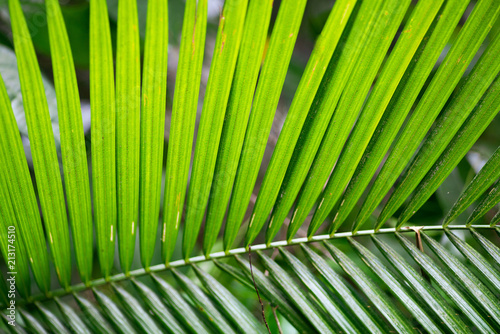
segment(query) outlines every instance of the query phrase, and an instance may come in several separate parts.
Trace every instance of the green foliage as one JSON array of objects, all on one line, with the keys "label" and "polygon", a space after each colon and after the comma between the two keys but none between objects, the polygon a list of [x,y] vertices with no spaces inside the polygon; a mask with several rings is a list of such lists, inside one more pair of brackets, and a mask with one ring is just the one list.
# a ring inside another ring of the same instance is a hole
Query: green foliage
[{"label": "green foliage", "polygon": [[129,271],[135,251],[135,244],[138,215],[139,178],[140,164],[140,112],[141,108],[140,97],[141,92],[140,71],[140,49],[136,1],[119,1],[119,21],[117,41],[116,82],[116,135],[117,183],[117,222],[120,262],[124,273]]},{"label": "green foliage", "polygon": [[[212,29],[208,0],[186,0],[179,46],[168,42],[178,38],[175,28],[169,30],[169,21],[180,22],[177,1],[90,0],[88,18],[90,98],[91,134],[85,134],[80,105],[86,98],[75,65],[85,64],[85,45],[77,56],[67,9],[54,0],[44,2],[61,144],[53,136],[55,102],[42,78],[46,68],[34,52],[47,53],[29,23],[33,15],[23,11],[20,0],[7,1],[17,69],[0,66],[0,248],[7,273],[0,285],[3,320],[0,330],[43,333],[159,333],[259,333],[293,327],[298,333],[473,332],[491,333],[500,330],[500,250],[498,243],[500,212],[494,213],[500,198],[499,147],[479,172],[473,174],[465,157],[496,117],[500,108],[500,36],[498,32],[500,5],[497,0],[461,1],[338,0],[312,22],[317,37],[293,91],[289,75],[298,63],[295,52],[301,51],[310,8],[305,0],[225,0],[216,29]],[[426,214],[437,189],[448,204],[438,221]],[[16,327],[9,326],[10,275],[16,275]],[[169,86],[170,55],[178,55],[174,87]],[[460,179],[461,194],[449,194],[448,175]],[[33,162],[26,158],[21,135],[28,136]],[[282,124],[275,115],[285,104],[290,103]],[[278,122],[279,132],[275,146],[268,137]],[[169,92],[173,90],[169,130],[164,129],[170,111]],[[468,209],[473,213],[458,226],[460,215]],[[27,130],[15,120],[24,112]],[[51,279],[51,262],[59,283]],[[98,262],[94,260],[94,232]],[[213,54],[205,48],[213,42]]]},{"label": "green foliage", "polygon": [[168,33],[167,6],[165,2],[160,0],[150,2],[148,8],[148,21],[146,27],[146,39],[144,55],[141,100],[140,135],[140,174],[139,213],[141,245],[141,257],[143,265],[147,268],[150,263],[152,255],[151,247],[156,239],[156,235],[160,202],[164,137],[164,131],[166,96],[166,89],[168,49]]}]

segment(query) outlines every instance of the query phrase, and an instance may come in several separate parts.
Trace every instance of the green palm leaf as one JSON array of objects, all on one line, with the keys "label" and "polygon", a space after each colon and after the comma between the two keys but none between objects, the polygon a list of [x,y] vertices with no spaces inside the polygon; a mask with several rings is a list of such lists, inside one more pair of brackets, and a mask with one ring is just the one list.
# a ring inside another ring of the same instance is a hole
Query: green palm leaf
[{"label": "green palm leaf", "polygon": [[92,0],[90,10],[90,66],[92,127],[92,180],[94,216],[96,231],[99,262],[103,276],[109,276],[112,270],[115,245],[117,210],[116,199],[116,159],[115,155],[116,141],[116,119],[114,71],[112,49],[109,23],[107,19],[107,7],[104,0]]},{"label": "green palm leaf", "polygon": [[163,153],[164,139],[164,130],[166,95],[168,40],[167,2],[161,1],[152,1],[148,7],[148,18],[146,28],[146,37],[142,77],[141,104],[140,131],[140,176],[139,211],[141,250],[141,261],[144,267],[149,267],[153,254],[153,245],[156,238],[158,219],[159,219]]},{"label": "green palm leaf", "polygon": [[[500,330],[499,232],[500,168],[496,118],[499,110],[500,3],[496,0],[456,1],[337,0],[319,15],[309,1],[227,0],[214,20],[212,2],[188,0],[186,4],[154,0],[147,3],[119,0],[115,9],[103,0],[82,3],[89,26],[89,97],[85,84],[86,69],[76,68],[73,9],[54,0],[22,7],[19,0],[7,1],[12,35],[0,40],[14,47],[18,64],[0,77],[0,250],[5,261],[0,287],[2,311],[1,332],[71,333],[248,333],[416,332],[491,333]],[[54,135],[41,74],[51,70],[55,86],[60,134],[60,156]],[[474,146],[490,156],[480,171],[472,168],[474,156],[463,159]],[[47,19],[47,30],[34,31],[32,9]],[[90,135],[80,113],[87,98],[91,108]],[[52,67],[45,66],[41,35],[46,37]],[[19,130],[19,116],[26,117],[28,139]],[[462,225],[454,225],[465,210],[473,213]],[[458,185],[449,188],[451,172]],[[374,229],[361,230],[368,220]],[[10,72],[19,75],[17,87]],[[182,33],[176,30],[182,18]]]}]

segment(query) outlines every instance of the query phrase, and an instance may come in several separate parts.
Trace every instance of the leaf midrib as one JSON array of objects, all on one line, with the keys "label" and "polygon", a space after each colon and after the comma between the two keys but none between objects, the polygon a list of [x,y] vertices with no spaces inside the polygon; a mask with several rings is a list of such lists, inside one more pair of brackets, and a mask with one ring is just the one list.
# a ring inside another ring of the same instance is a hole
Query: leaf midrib
[{"label": "leaf midrib", "polygon": [[[132,270],[127,274],[123,273],[112,275],[106,278],[100,278],[89,281],[87,284],[82,283],[71,285],[67,289],[61,288],[50,291],[46,294],[41,293],[33,296],[28,300],[19,300],[19,306],[23,306],[29,304],[39,301],[44,301],[52,299],[56,297],[62,297],[113,282],[128,280],[134,278],[164,271],[170,269],[207,261],[211,261],[236,255],[248,253],[248,249],[242,247],[232,249],[227,252],[214,252],[207,256],[203,255],[192,257],[186,260],[182,259],[170,262],[168,265],[160,264],[149,267],[148,270],[143,268]],[[435,231],[470,229],[493,229],[497,228],[489,225],[473,225],[469,227],[465,225],[448,225],[446,228],[441,225],[433,226],[408,226],[397,229],[396,227],[380,229],[376,231],[373,229],[354,232],[341,232],[337,233],[332,236],[328,234],[317,235],[310,238],[304,237],[293,239],[289,241],[285,240],[276,241],[267,245],[264,243],[251,246],[251,252],[273,249],[280,247],[291,246],[335,239],[371,235],[412,232],[416,230]]]}]

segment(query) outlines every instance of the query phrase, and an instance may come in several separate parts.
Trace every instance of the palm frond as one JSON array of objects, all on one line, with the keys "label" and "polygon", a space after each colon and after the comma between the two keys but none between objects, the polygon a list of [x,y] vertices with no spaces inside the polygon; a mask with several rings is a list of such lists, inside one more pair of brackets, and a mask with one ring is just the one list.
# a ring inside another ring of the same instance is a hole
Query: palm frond
[{"label": "palm frond", "polygon": [[[44,1],[60,127],[62,167],[59,162],[36,48],[19,0],[7,1],[33,164],[29,170],[6,79],[0,75],[0,250],[5,261],[6,277],[0,280],[1,331],[48,333],[162,333],[256,333],[281,331],[281,323],[302,333],[469,332],[491,333],[500,330],[500,250],[498,241],[500,214],[494,210],[500,199],[499,147],[475,177],[463,159],[497,115],[500,108],[499,1],[427,0],[337,0],[326,14],[283,121],[274,120],[280,102],[309,7],[306,0],[283,0],[278,5],[270,0],[226,0],[219,16],[218,29],[211,34],[208,1],[186,0],[169,130],[165,130],[169,61],[169,17],[168,1],[148,0],[145,35],[141,35],[137,1],[119,0],[116,27],[109,22],[107,1],[89,0],[91,140],[89,165],[80,110],[81,94],[63,8],[56,0]],[[462,193],[451,195],[438,223],[422,211],[452,172],[470,175]],[[211,41],[215,42],[211,64],[203,64]],[[274,146],[268,138],[277,122],[280,131]],[[468,208],[473,213],[466,221],[459,218]],[[93,256],[94,229],[98,264]],[[58,283],[51,279],[52,263]],[[426,220],[422,227],[417,212]]]},{"label": "palm frond", "polygon": [[140,127],[141,111],[140,97],[141,93],[140,70],[140,52],[139,31],[137,13],[137,5],[135,1],[119,1],[119,7],[118,34],[116,64],[116,120],[117,198],[117,223],[120,263],[123,271],[129,272],[135,252],[135,244],[138,216],[140,156]]},{"label": "palm frond", "polygon": [[141,264],[147,268],[152,260],[154,240],[156,240],[158,218],[160,210],[162,169],[164,140],[164,130],[166,99],[166,87],[168,59],[168,34],[167,5],[165,1],[152,1],[148,7],[148,15],[142,77],[141,104],[140,131],[140,174],[139,213],[141,249]]},{"label": "palm frond", "polygon": [[101,271],[104,276],[109,276],[112,270],[115,251],[116,221],[117,217],[116,190],[116,116],[114,70],[113,58],[109,23],[107,17],[107,8],[105,0],[91,0],[90,5],[90,85],[92,120],[91,124],[92,142],[92,189],[94,208],[94,220],[96,232],[98,255]]}]

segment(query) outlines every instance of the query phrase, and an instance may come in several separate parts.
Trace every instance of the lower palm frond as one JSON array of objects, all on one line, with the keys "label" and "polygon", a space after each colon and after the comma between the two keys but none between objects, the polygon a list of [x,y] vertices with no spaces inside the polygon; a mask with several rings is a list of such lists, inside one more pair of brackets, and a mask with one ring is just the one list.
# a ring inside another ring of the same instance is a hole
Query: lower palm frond
[{"label": "lower palm frond", "polygon": [[[260,315],[256,316],[240,301],[243,295],[257,291],[262,298],[263,307],[274,308],[278,315],[275,319],[268,313],[265,319],[271,327],[276,326],[276,319],[289,323],[301,333],[364,332],[381,333],[394,330],[400,333],[424,331],[431,332],[451,331],[460,333],[475,332],[492,333],[500,328],[500,306],[498,300],[500,293],[499,271],[489,259],[499,260],[498,238],[488,226],[479,226],[469,229],[464,226],[451,226],[443,232],[443,227],[437,226],[397,232],[393,229],[375,231],[360,231],[359,236],[341,232],[333,238],[326,236],[317,236],[309,246],[304,239],[293,240],[291,249],[285,249],[277,242],[269,246],[256,244],[253,249],[258,255],[247,260],[247,250],[235,249],[230,254],[216,253],[209,259],[201,257],[171,262],[170,267],[161,266],[151,267],[149,272],[130,272],[135,278],[130,281],[123,275],[111,276],[109,282],[98,280],[90,282],[91,287],[73,286],[71,291],[54,291],[52,296],[34,296],[30,303],[19,308],[20,316],[16,319],[19,331],[66,333],[70,331],[81,333],[140,332],[155,333],[166,330],[173,333],[232,332],[262,333],[265,329]],[[230,277],[239,282],[236,294],[229,291],[221,282]],[[467,243],[455,234],[460,231],[465,231],[480,242],[476,244]],[[210,273],[203,270],[203,262],[213,260],[219,269],[212,269]],[[444,246],[437,241],[445,236],[455,247]],[[266,249],[279,250],[279,257],[266,255]],[[85,319],[77,315],[76,305],[85,315]],[[194,283],[196,277],[200,284]]]}]

